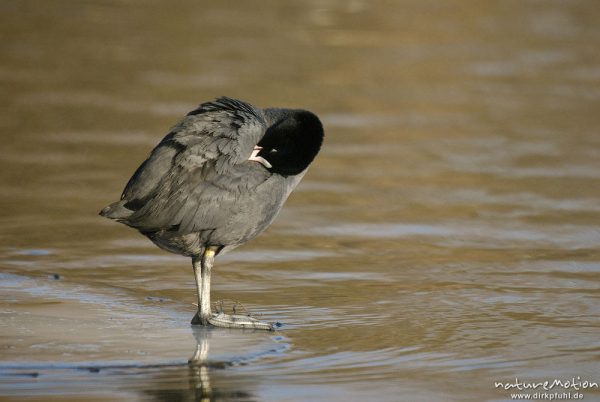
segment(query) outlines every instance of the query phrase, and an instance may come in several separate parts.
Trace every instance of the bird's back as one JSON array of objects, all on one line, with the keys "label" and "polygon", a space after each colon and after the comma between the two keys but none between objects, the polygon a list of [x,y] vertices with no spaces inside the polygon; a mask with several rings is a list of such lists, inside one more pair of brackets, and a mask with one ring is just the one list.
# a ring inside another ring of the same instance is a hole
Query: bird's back
[{"label": "bird's back", "polygon": [[186,116],[154,149],[129,180],[119,201],[111,204],[101,211],[101,215],[138,229],[162,247],[174,252],[191,255],[206,243],[218,245],[240,244],[255,236],[266,216],[271,215],[273,204],[269,209],[258,196],[257,187],[262,185],[261,191],[269,192],[277,200],[283,198],[283,183],[278,183],[277,178],[267,183],[273,175],[260,165],[247,160],[254,146],[264,134],[265,126],[261,112],[247,104],[227,98],[222,98],[217,101],[204,104]]},{"label": "bird's back", "polygon": [[[187,255],[199,255],[206,246],[218,246],[225,250],[244,243],[262,232],[275,218],[289,194],[298,183],[320,148],[323,137],[323,129],[317,117],[310,112],[284,109],[257,109],[247,103],[229,98],[220,98],[215,101],[202,104],[172,128],[131,177],[118,201],[104,208],[99,214],[137,229],[162,248],[172,252]],[[273,166],[261,156],[255,156],[259,151],[272,160]],[[262,139],[265,149],[259,146]]]}]

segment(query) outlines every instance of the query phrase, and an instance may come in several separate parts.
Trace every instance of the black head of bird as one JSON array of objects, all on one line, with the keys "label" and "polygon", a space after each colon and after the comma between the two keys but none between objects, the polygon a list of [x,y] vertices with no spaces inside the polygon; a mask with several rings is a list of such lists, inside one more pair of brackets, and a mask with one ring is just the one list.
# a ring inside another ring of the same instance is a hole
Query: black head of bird
[{"label": "black head of bird", "polygon": [[299,174],[307,169],[319,151],[323,138],[323,128],[319,119],[313,113],[303,110],[267,110],[267,116],[271,115],[274,122],[266,131],[264,135],[257,145],[258,151],[257,156],[267,162],[267,166],[273,173],[285,176],[291,176]]}]

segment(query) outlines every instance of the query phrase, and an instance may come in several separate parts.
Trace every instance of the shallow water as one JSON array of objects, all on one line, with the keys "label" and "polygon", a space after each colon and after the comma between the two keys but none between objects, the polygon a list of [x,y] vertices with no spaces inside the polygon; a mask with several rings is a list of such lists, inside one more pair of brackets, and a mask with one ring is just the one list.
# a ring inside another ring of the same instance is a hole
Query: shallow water
[{"label": "shallow water", "polygon": [[[0,4],[2,114],[0,250],[0,395],[1,399],[110,400],[405,400],[510,401],[510,391],[494,388],[495,381],[539,381],[572,378],[600,382],[600,203],[600,52],[600,10],[594,1],[407,1],[393,2],[331,1],[214,3],[139,1],[123,2],[4,2]],[[132,230],[97,216],[97,211],[117,197],[132,172],[176,120],[200,102],[224,94],[245,99],[259,106],[307,107],[323,118],[327,144],[275,223],[261,237],[217,260],[213,277],[213,299],[239,300],[249,311],[285,325],[275,333],[190,328],[195,293],[190,261],[161,251]],[[600,399],[599,389],[582,390],[586,400]],[[187,364],[196,352],[204,354],[202,363]]]}]

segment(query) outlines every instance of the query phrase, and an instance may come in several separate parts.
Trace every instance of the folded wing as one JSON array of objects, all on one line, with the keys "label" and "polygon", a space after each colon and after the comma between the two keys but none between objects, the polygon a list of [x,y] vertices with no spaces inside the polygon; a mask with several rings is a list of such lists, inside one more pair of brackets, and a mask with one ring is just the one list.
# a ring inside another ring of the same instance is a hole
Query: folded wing
[{"label": "folded wing", "polygon": [[143,232],[168,230],[183,234],[217,227],[229,216],[239,194],[263,182],[270,174],[257,163],[247,162],[255,146],[265,133],[266,125],[261,111],[244,102],[224,97],[215,101],[202,104],[180,121],[154,149],[149,157],[137,170],[127,184],[119,202],[111,204],[102,211],[102,215],[118,220]]}]

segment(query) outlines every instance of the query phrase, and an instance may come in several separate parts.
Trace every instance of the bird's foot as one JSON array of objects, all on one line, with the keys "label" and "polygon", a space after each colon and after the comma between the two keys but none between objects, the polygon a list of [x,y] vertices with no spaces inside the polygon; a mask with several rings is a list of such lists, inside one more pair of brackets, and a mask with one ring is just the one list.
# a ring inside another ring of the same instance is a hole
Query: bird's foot
[{"label": "bird's foot", "polygon": [[202,325],[206,326],[210,324],[209,323],[210,317],[206,317],[202,318],[200,312],[198,311],[194,316],[191,321],[191,324],[194,325]]},{"label": "bird's foot", "polygon": [[211,325],[219,327],[249,329],[258,329],[274,331],[275,329],[275,325],[267,322],[260,321],[250,316],[235,314],[226,314],[221,312],[219,313],[213,313],[210,318],[203,320],[197,312],[190,323],[193,325],[202,325],[206,326]]},{"label": "bird's foot", "polygon": [[218,327],[249,329],[258,329],[274,331],[275,329],[275,325],[267,322],[260,321],[255,318],[248,315],[232,314],[226,314],[222,312],[217,313],[213,313],[211,318],[207,321],[211,324]]},{"label": "bird's foot", "polygon": [[[202,325],[206,326],[210,325],[227,328],[254,329],[268,330],[273,331],[281,325],[280,323],[269,323],[261,321],[253,317],[242,304],[236,301],[226,300],[221,300],[213,304],[216,311],[216,313],[211,312],[203,317],[198,310],[191,322],[192,325]],[[230,308],[233,314],[229,314],[225,313],[226,307]],[[229,304],[231,306],[225,306]]]}]

